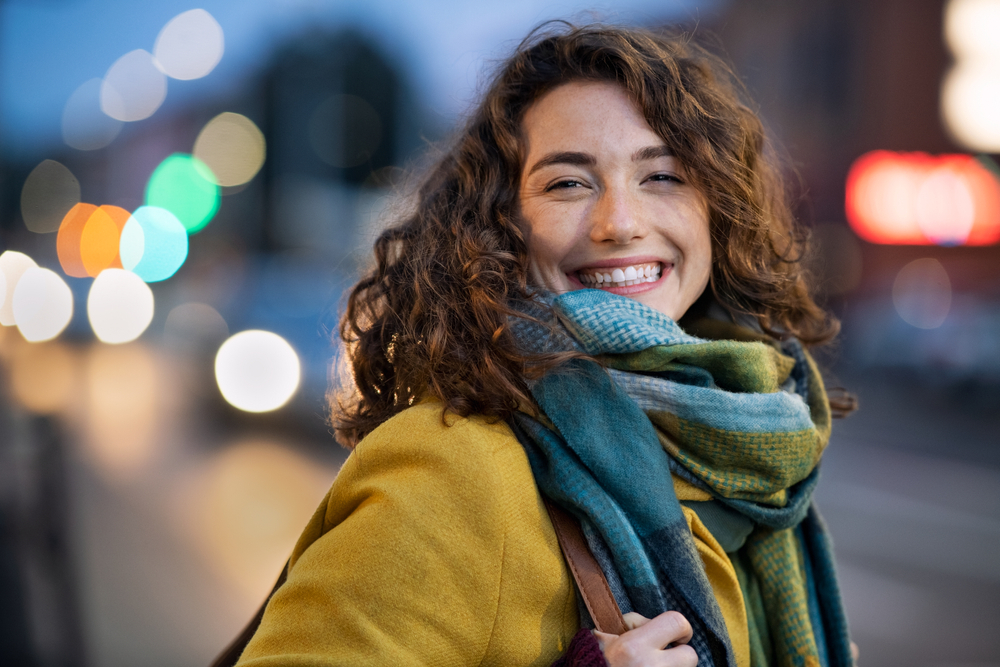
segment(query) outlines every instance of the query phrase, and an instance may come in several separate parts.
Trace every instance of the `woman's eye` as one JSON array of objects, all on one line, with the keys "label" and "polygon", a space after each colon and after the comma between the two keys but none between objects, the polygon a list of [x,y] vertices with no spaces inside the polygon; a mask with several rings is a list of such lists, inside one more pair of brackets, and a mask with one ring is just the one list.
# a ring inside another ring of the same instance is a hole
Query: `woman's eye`
[{"label": "woman's eye", "polygon": [[569,179],[554,182],[546,188],[547,192],[555,190],[563,189],[580,188],[584,187],[583,183],[577,180]]},{"label": "woman's eye", "polygon": [[668,173],[657,173],[649,177],[648,181],[661,182],[674,182],[679,184],[683,184],[684,182],[680,177],[674,174]]}]

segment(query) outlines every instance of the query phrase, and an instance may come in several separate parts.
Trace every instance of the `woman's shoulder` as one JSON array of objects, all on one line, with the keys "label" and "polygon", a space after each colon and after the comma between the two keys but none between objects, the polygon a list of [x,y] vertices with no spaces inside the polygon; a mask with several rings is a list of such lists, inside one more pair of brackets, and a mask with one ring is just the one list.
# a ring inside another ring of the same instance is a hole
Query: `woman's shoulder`
[{"label": "woman's shoulder", "polygon": [[525,452],[507,425],[478,416],[463,418],[442,414],[442,404],[427,402],[408,408],[373,431],[353,451],[294,549],[287,581],[269,605],[260,630],[243,658],[251,664],[344,664],[551,664],[577,630],[576,604],[570,577],[535,485]]},{"label": "woman's shoulder", "polygon": [[475,414],[464,417],[445,411],[442,402],[433,399],[420,402],[402,411],[380,425],[359,443],[351,455],[360,461],[373,453],[402,453],[413,449],[432,455],[458,462],[471,456],[486,456],[510,451],[520,451],[521,447],[509,426],[503,421]]},{"label": "woman's shoulder", "polygon": [[419,514],[406,520],[424,521],[431,514],[468,514],[496,512],[510,495],[534,498],[537,494],[526,454],[507,423],[476,415],[463,417],[443,412],[443,405],[436,401],[425,401],[404,410],[382,424],[360,442],[346,460],[319,510],[313,539],[345,521],[364,505],[368,511],[377,510],[379,518]]}]

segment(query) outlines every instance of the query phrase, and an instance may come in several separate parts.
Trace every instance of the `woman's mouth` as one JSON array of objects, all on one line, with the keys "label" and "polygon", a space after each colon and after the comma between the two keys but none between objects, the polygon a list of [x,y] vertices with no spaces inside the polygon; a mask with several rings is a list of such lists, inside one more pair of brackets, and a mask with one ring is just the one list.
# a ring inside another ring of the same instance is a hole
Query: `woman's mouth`
[{"label": "woman's mouth", "polygon": [[609,268],[581,269],[576,272],[577,279],[586,287],[602,289],[618,288],[656,282],[661,276],[662,269],[660,262],[653,262]]}]

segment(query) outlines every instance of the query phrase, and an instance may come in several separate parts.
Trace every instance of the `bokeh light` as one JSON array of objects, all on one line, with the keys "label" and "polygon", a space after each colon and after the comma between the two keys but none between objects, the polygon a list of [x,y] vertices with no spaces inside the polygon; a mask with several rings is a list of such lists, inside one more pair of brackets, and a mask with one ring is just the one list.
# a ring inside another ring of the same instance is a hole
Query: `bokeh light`
[{"label": "bokeh light", "polygon": [[36,267],[31,267],[24,271],[13,293],[13,313],[15,322],[23,337],[30,342],[39,342],[49,340],[58,336],[65,328],[73,316],[73,298],[71,290],[62,278],[52,270]]},{"label": "bokeh light", "polygon": [[99,208],[95,205],[81,202],[69,210],[61,222],[57,236],[57,254],[61,267],[66,274],[73,277],[89,277],[81,257],[81,238],[85,227],[92,214]]},{"label": "bokeh light", "polygon": [[931,171],[921,183],[917,196],[915,213],[920,230],[930,242],[940,245],[959,245],[965,243],[969,236],[975,219],[975,203],[970,185],[956,170],[945,167]]},{"label": "bokeh light", "polygon": [[119,253],[121,232],[131,216],[128,211],[117,206],[103,205],[92,212],[84,226],[80,238],[80,259],[86,274],[94,278],[107,268],[122,268]]},{"label": "bokeh light", "polygon": [[298,388],[300,377],[300,363],[297,355],[289,343],[275,333],[258,330],[247,330],[231,336],[220,348],[215,359],[215,375],[220,390],[225,400],[238,409],[250,412],[265,412],[280,408],[289,400]]},{"label": "bokeh light", "polygon": [[155,64],[152,54],[142,49],[138,49],[125,54],[114,63],[105,74],[102,85],[100,99],[102,111],[113,119],[129,122],[142,120],[151,116],[160,106],[166,97],[167,85],[167,78]]},{"label": "bokeh light", "polygon": [[191,155],[178,153],[168,157],[155,169],[148,182],[145,197],[145,204],[166,209],[173,213],[190,234],[198,232],[210,221],[217,211],[220,203],[220,190],[210,169],[199,159]]},{"label": "bokeh light", "polygon": [[947,127],[955,139],[962,145],[971,150],[986,152],[1000,152],[1000,120],[996,112],[1000,104],[1000,61],[973,61],[956,65],[948,73],[942,85],[941,111]]},{"label": "bokeh light", "polygon": [[1000,105],[1000,41],[996,38],[1000,30],[1000,0],[952,0],[946,4],[944,27],[946,39],[956,58],[955,64],[946,75],[941,92],[941,110],[946,126],[959,143],[972,150],[987,152],[1000,152],[1000,119],[995,111]]},{"label": "bokeh light", "polygon": [[221,59],[224,51],[224,37],[222,27],[205,9],[193,9],[175,16],[161,30],[156,40],[153,55],[162,72],[175,79],[189,80],[203,77],[212,71]]},{"label": "bokeh light", "polygon": [[64,108],[61,125],[63,140],[68,146],[81,150],[95,150],[106,147],[117,137],[124,123],[119,120],[112,118],[102,111],[100,98],[103,80],[99,78],[93,78],[81,85],[69,98]]},{"label": "bokeh light", "polygon": [[241,185],[251,180],[264,164],[266,150],[264,136],[253,121],[239,114],[224,112],[207,123],[197,137],[193,151],[194,156],[204,162],[214,174],[216,182],[221,186],[230,187]]},{"label": "bokeh light", "polygon": [[154,459],[157,453],[157,435],[161,421],[162,403],[161,396],[170,389],[163,386],[169,380],[161,371],[156,359],[146,347],[138,343],[118,346],[91,346],[85,365],[84,386],[86,430],[83,453],[94,468],[110,481],[121,483],[132,481],[142,473]]},{"label": "bokeh light", "polygon": [[176,306],[169,312],[164,325],[164,342],[172,347],[187,350],[216,349],[229,335],[228,325],[220,313],[210,305],[196,302],[191,302]]},{"label": "bokeh light", "polygon": [[107,269],[97,276],[90,288],[87,305],[88,317],[94,332],[98,339],[106,343],[118,344],[132,341],[139,337],[151,323],[154,312],[154,296],[148,285],[137,275],[124,269]]},{"label": "bokeh light", "polygon": [[862,238],[872,243],[892,244],[985,245],[1000,241],[1000,182],[973,157],[966,155],[948,155],[932,156],[922,153],[897,153],[886,151],[874,151],[857,158],[847,176],[845,209],[850,226]]},{"label": "bokeh light", "polygon": [[333,94],[317,106],[310,119],[308,128],[310,144],[320,159],[331,166],[344,168],[353,167],[369,161],[380,143],[382,136],[382,124],[377,111],[366,101],[358,96],[346,94]]},{"label": "bokeh light", "polygon": [[0,298],[0,323],[4,326],[11,326],[15,324],[13,305],[13,294],[21,277],[28,269],[37,267],[36,262],[23,253],[8,250],[0,254],[0,271],[3,275],[3,294]]},{"label": "bokeh light", "polygon": [[943,324],[949,312],[952,299],[952,288],[947,272],[938,260],[930,258],[922,258],[909,263],[899,271],[893,285],[893,302],[897,312],[902,319],[913,326],[924,329],[935,329]]},{"label": "bokeh light", "polygon": [[165,280],[173,275],[185,261],[188,253],[188,240],[187,231],[174,214],[165,209],[152,206],[143,206],[135,211],[122,230],[120,242],[120,254],[122,267],[133,272],[147,283]]},{"label": "bokeh light", "polygon": [[59,162],[47,159],[35,167],[26,179],[21,192],[21,214],[27,228],[34,233],[49,233],[58,231],[60,224],[67,212],[80,202],[80,184],[71,171]]},{"label": "bokeh light", "polygon": [[1000,0],[951,0],[946,4],[944,26],[946,40],[953,53],[962,58],[990,56],[1000,55],[1000,40],[996,39],[1000,31]]},{"label": "bokeh light", "polygon": [[51,414],[65,410],[70,405],[73,398],[78,374],[78,363],[75,355],[69,347],[59,342],[49,342],[23,346],[12,358],[10,374],[10,388],[14,399],[25,408],[37,414]]}]

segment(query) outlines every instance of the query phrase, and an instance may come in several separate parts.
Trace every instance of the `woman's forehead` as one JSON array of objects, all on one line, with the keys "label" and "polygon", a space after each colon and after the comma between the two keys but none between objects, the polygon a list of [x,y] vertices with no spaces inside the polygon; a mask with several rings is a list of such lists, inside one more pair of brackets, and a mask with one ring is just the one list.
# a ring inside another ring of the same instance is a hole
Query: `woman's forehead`
[{"label": "woman's forehead", "polygon": [[[526,142],[526,160],[533,161],[553,151],[574,151],[615,153],[626,152],[631,156],[634,151],[646,151],[645,158],[650,152],[665,146],[665,142],[653,129],[642,114],[639,106],[624,87],[612,82],[572,81],[550,91],[529,107],[522,120],[522,134]],[[656,156],[665,155],[661,149]]]}]

